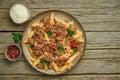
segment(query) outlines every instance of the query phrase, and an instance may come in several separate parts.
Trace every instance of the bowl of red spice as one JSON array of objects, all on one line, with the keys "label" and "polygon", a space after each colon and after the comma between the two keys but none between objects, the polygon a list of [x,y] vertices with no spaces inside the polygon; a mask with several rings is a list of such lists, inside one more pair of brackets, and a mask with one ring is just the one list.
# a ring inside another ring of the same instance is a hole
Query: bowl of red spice
[{"label": "bowl of red spice", "polygon": [[16,44],[12,44],[8,46],[5,51],[5,55],[6,59],[8,59],[10,61],[14,61],[18,60],[21,56],[22,53],[21,50],[20,46]]}]

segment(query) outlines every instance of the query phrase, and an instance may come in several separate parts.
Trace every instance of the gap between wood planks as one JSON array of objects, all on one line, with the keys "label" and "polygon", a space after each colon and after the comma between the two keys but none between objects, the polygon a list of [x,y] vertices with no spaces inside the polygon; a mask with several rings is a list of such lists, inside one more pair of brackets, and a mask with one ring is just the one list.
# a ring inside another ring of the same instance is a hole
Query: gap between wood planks
[{"label": "gap between wood planks", "polygon": [[[120,31],[93,31],[85,30],[85,32],[120,32]],[[21,31],[9,30],[11,31],[4,30],[0,30],[0,32],[21,32],[21,33],[25,31]]]},{"label": "gap between wood planks", "polygon": [[91,75],[93,74],[89,75],[78,75],[80,74],[73,75],[75,74],[71,75],[62,75],[52,76],[43,74],[39,75],[34,74],[36,75],[33,74],[31,75],[22,74],[24,75],[20,74],[22,75],[18,75],[14,74],[16,75],[0,75],[0,78],[3,80],[17,80],[15,79],[20,80],[119,80],[120,79],[120,75],[113,75],[115,74],[108,75],[104,74],[106,75]]},{"label": "gap between wood planks", "polygon": [[[80,75],[82,76],[83,75],[90,75],[88,76],[92,75],[90,76],[95,75],[93,76],[98,75],[102,75],[100,76],[105,75],[120,75],[120,73],[86,73],[82,74],[64,74],[58,75],[56,76],[61,76],[66,75],[64,76],[71,75],[75,75],[73,76]],[[45,75],[50,76],[52,75],[43,74],[45,73],[39,74],[35,73],[37,74],[0,74],[1,75],[38,75],[47,76]]]},{"label": "gap between wood planks", "polygon": [[[110,60],[111,59],[115,59],[113,60],[118,59],[120,59],[120,53],[119,55],[120,49],[110,49],[112,50],[108,49],[106,49],[102,50],[104,49],[98,50],[99,49],[94,50],[90,50],[86,49],[84,54],[82,60],[86,60],[97,59],[95,60],[100,59],[104,60],[109,59]],[[4,53],[0,53],[0,60],[5,60],[5,58]],[[24,55],[22,55],[19,61],[24,61],[25,60]]]}]

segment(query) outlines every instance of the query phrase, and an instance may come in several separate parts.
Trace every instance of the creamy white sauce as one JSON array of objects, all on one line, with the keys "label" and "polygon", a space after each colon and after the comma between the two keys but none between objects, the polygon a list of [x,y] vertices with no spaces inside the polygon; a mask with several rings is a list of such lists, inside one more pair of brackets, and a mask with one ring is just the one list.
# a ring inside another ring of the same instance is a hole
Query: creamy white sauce
[{"label": "creamy white sauce", "polygon": [[21,4],[16,4],[12,6],[10,10],[10,16],[15,23],[22,23],[28,20],[30,16],[29,11],[27,7]]}]

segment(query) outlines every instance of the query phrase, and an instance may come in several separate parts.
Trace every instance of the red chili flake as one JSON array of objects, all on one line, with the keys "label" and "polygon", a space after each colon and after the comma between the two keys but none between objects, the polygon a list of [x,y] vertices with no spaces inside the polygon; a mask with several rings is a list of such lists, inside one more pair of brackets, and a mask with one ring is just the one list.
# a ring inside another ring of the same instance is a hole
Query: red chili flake
[{"label": "red chili flake", "polygon": [[20,53],[20,52],[19,48],[15,45],[12,45],[8,47],[7,54],[9,58],[14,59],[18,57],[19,57]]}]

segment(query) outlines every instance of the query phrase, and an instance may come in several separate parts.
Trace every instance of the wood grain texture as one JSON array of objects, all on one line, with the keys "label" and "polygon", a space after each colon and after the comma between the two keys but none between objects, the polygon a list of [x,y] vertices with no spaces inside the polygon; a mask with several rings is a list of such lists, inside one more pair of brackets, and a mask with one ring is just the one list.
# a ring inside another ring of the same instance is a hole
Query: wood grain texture
[{"label": "wood grain texture", "polygon": [[[82,22],[83,19],[81,17],[81,22],[80,19],[78,19],[79,21],[82,25],[85,31],[93,31],[91,32],[96,31],[103,31],[101,32],[105,31],[103,32],[107,31],[109,32],[112,31],[110,32],[120,31],[120,26],[119,28],[120,24],[120,20],[116,22],[116,21],[111,22],[113,21],[105,21],[107,22],[102,21],[102,18],[101,21],[102,22]],[[20,25],[17,25],[13,23],[10,19],[0,19],[0,24],[1,28],[0,26],[0,31],[24,31],[24,30],[26,27],[28,23]],[[90,21],[91,19],[88,18]],[[98,18],[97,16],[96,19]],[[85,18],[87,19],[87,17]],[[100,18],[102,17],[98,17]]]},{"label": "wood grain texture", "polygon": [[114,5],[118,4],[119,6],[120,1],[118,0],[108,0],[110,1],[106,0],[94,0],[96,1],[88,0],[83,0],[85,1],[77,0],[73,0],[75,1],[71,0],[67,1],[69,0],[63,0],[59,1],[55,0],[19,0],[21,1],[13,0],[9,0],[11,1],[5,0],[1,0],[0,3],[0,8],[9,8],[13,3],[17,2],[21,2],[25,4],[29,5],[30,8],[53,8],[51,9],[56,8],[93,8],[97,9],[102,8],[112,8],[117,7]]},{"label": "wood grain texture", "polygon": [[[36,80],[69,80],[120,80],[120,29],[120,0],[69,0],[59,0],[61,1],[55,0],[6,0],[0,0],[0,80],[27,80],[31,80],[35,79]],[[9,9],[11,5],[16,2],[20,2],[25,4],[29,6],[32,12],[32,14],[31,18],[35,16],[37,14],[44,11],[49,10],[60,10],[65,11],[71,14],[81,23],[83,27],[86,32],[87,38],[87,44],[85,54],[79,64],[73,69],[67,73],[63,75],[57,76],[51,76],[45,75],[36,71],[36,70],[31,67],[25,59],[23,55],[22,56],[18,61],[14,62],[10,62],[6,60],[3,53],[6,46],[12,43],[13,43],[11,33],[14,32],[18,32],[22,33],[26,27],[29,22],[22,25],[17,25],[12,22],[9,17]]]},{"label": "wood grain texture", "polygon": [[[112,73],[116,74],[120,73],[120,66],[119,68],[120,64],[120,59],[92,59],[88,60],[81,60],[79,64],[74,68],[67,73],[64,74],[101,74],[105,73],[103,74]],[[10,61],[5,60],[1,60],[0,67],[1,71],[0,69],[0,74],[43,74],[39,72],[34,69],[30,66],[28,62],[24,61],[8,62]]]},{"label": "wood grain texture", "polygon": [[[119,37],[120,33],[120,32],[86,32],[87,40],[86,50],[87,49],[108,49],[112,48],[110,49],[114,48],[115,50],[115,48],[120,49],[120,35]],[[4,48],[9,44],[13,43],[12,38],[12,32],[1,32],[0,35],[0,45],[1,43],[0,48],[0,52],[3,53]]]},{"label": "wood grain texture", "polygon": [[[120,9],[96,9],[98,10],[94,9],[59,9],[57,10],[62,10],[67,12],[71,14],[77,19],[79,20],[79,21],[82,25],[86,32],[87,31],[120,31],[120,17],[119,19],[120,15],[119,16],[120,12]],[[0,9],[0,14],[1,12],[0,17],[1,17],[0,20],[0,26],[3,26],[1,27],[0,27],[0,31],[23,31],[27,25],[27,23],[23,25],[17,25],[12,22],[9,17],[9,9]],[[48,10],[51,10],[49,9],[31,9],[32,13],[32,17],[41,12]],[[16,28],[17,27],[19,28]]]},{"label": "wood grain texture", "polygon": [[[111,49],[107,49],[105,50],[86,50],[84,56],[83,55],[83,60],[86,59],[120,59],[120,49],[115,49],[109,50]],[[6,59],[4,55],[4,53],[0,53],[0,60],[5,60]],[[20,61],[22,61],[27,60],[23,57],[25,56],[23,54],[20,59]]]},{"label": "wood grain texture", "polygon": [[9,80],[7,79],[12,80],[120,80],[120,75],[68,75],[54,76],[39,75],[0,75],[1,80]]}]

